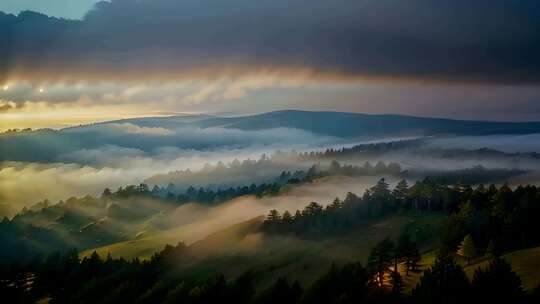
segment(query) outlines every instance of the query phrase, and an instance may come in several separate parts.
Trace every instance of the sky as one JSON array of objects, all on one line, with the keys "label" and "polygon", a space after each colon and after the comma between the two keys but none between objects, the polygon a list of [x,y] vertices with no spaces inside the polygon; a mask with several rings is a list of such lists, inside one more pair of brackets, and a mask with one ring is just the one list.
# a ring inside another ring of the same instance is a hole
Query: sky
[{"label": "sky", "polygon": [[540,4],[534,0],[429,1],[425,0],[258,0],[113,0],[109,2],[53,0],[0,0],[0,40],[0,129],[58,127],[129,117],[199,113],[238,115],[285,109],[320,110],[399,114],[467,119],[512,121],[540,120]]},{"label": "sky", "polygon": [[0,11],[8,13],[17,14],[22,11],[29,10],[42,13],[59,18],[74,19],[82,19],[86,12],[91,9],[94,4],[100,0],[2,0],[0,3]]}]

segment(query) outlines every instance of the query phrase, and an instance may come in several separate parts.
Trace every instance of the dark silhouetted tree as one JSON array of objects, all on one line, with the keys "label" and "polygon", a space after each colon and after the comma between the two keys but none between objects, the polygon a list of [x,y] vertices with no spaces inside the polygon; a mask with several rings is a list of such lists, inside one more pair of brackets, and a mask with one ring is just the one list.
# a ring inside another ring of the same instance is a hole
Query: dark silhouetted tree
[{"label": "dark silhouetted tree", "polygon": [[369,283],[368,274],[363,266],[357,263],[347,264],[340,268],[332,264],[331,269],[312,284],[310,288],[306,290],[302,303],[316,304],[339,303],[359,303],[364,302],[369,290]]},{"label": "dark silhouetted tree", "polygon": [[297,280],[291,286],[285,277],[280,277],[274,284],[264,291],[256,298],[255,303],[258,304],[271,304],[275,303],[286,304],[295,304],[299,302],[302,295],[303,291]]},{"label": "dark silhouetted tree", "polygon": [[397,243],[396,250],[396,254],[399,259],[399,261],[403,263],[405,267],[405,271],[407,276],[408,276],[410,270],[416,270],[419,261],[420,261],[421,257],[420,253],[415,242],[412,241],[409,234],[403,233],[399,238]]},{"label": "dark silhouetted tree", "polygon": [[403,281],[399,271],[395,270],[393,271],[392,271],[390,276],[390,280],[392,287],[392,294],[395,298],[399,298],[402,296],[403,286]]},{"label": "dark silhouetted tree", "polygon": [[511,265],[501,258],[497,258],[490,262],[486,269],[479,268],[475,271],[472,282],[472,288],[474,297],[477,303],[520,303],[525,297],[525,293],[523,289],[521,280],[517,274],[512,271]]},{"label": "dark silhouetted tree", "polygon": [[395,247],[392,241],[388,238],[387,238],[380,242],[374,247],[372,249],[369,256],[367,265],[370,272],[374,277],[375,283],[380,287],[384,286],[385,279],[385,275],[390,272],[390,268],[394,262],[395,251]]},{"label": "dark silhouetted tree", "polygon": [[413,303],[423,304],[426,303],[465,303],[470,296],[470,284],[464,271],[455,261],[452,255],[443,253],[438,255],[434,264],[432,267],[424,271],[417,286],[413,289],[411,297]]},{"label": "dark silhouetted tree", "polygon": [[395,199],[404,201],[407,197],[409,188],[407,181],[404,179],[402,179],[396,186],[392,192],[392,196],[393,195]]}]

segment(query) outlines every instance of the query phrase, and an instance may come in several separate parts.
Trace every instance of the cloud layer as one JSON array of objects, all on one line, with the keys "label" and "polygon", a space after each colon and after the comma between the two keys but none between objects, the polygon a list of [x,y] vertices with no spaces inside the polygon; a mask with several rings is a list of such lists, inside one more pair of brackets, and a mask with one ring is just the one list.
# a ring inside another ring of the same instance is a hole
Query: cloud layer
[{"label": "cloud layer", "polygon": [[108,76],[128,79],[200,74],[209,77],[225,74],[244,73],[259,69],[287,69],[306,68],[320,74],[358,76],[376,78],[392,77],[436,80],[527,83],[537,83],[540,77],[540,44],[537,35],[540,25],[540,5],[537,1],[479,0],[473,2],[462,0],[449,1],[345,0],[332,1],[318,0],[234,0],[225,2],[216,0],[115,0],[99,3],[80,21],[51,18],[36,13],[24,12],[17,16],[0,14],[0,62],[1,78],[83,78]]}]

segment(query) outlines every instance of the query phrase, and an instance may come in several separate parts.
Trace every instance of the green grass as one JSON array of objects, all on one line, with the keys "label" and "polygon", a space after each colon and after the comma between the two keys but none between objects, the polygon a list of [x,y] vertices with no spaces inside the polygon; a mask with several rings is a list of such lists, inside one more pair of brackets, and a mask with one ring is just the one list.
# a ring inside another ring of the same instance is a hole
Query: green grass
[{"label": "green grass", "polygon": [[[503,255],[502,257],[511,264],[513,270],[521,279],[525,290],[532,290],[540,285],[540,247],[525,249],[512,252]],[[481,267],[487,267],[491,259],[479,257],[469,265],[462,259],[458,259],[458,262],[463,266],[466,273],[470,280],[472,280],[475,270]],[[408,293],[415,287],[419,280],[422,272],[410,273],[408,277],[403,276],[406,285],[405,292]],[[420,264],[421,265],[420,269],[422,270],[427,268],[434,263],[436,255],[434,251],[430,251],[423,254]]]},{"label": "green grass", "polygon": [[[365,263],[372,247],[378,242],[387,237],[395,239],[406,229],[419,243],[422,251],[419,272],[410,272],[408,276],[403,275],[407,294],[418,284],[422,270],[434,264],[436,253],[430,248],[435,248],[440,224],[445,216],[441,214],[422,214],[409,212],[370,223],[346,234],[318,241],[282,236],[267,236],[257,232],[262,218],[256,219],[231,226],[194,243],[189,246],[190,261],[182,263],[177,267],[190,276],[204,278],[219,273],[233,277],[249,270],[256,270],[259,275],[259,283],[263,288],[282,276],[308,284],[328,270],[333,263],[340,264],[357,261]],[[104,258],[109,252],[113,257],[136,258],[146,259],[163,248],[165,244],[175,244],[182,239],[182,227],[167,231],[82,252],[81,257],[87,256],[95,250]],[[503,257],[511,264],[513,269],[521,278],[525,289],[530,290],[540,285],[540,247],[507,253]],[[478,258],[469,265],[465,265],[465,261],[459,260],[471,280],[477,267],[486,267],[490,260],[483,258]]]},{"label": "green grass", "polygon": [[[535,248],[525,249],[512,252],[503,255],[504,259],[511,264],[513,271],[519,275],[526,290],[531,290],[540,285],[540,246]],[[475,270],[479,267],[487,267],[490,261],[486,259],[464,268],[470,279],[472,279]]]},{"label": "green grass", "polygon": [[[444,215],[434,214],[423,214],[408,212],[403,214],[395,215],[369,223],[346,234],[317,241],[284,236],[267,236],[258,232],[261,218],[232,226],[189,245],[190,260],[179,263],[179,268],[187,275],[204,278],[220,272],[229,277],[234,277],[248,270],[255,270],[259,275],[259,285],[263,287],[272,283],[281,276],[285,276],[292,280],[298,280],[304,284],[308,284],[328,270],[333,262],[339,265],[348,262],[358,262],[365,263],[372,247],[387,236],[395,240],[405,229],[422,243],[423,247],[433,247],[436,233]],[[167,243],[176,244],[179,240],[181,231],[173,230],[95,249],[102,257],[110,253],[115,257],[122,256],[129,259],[134,257],[147,258],[160,249]],[[94,249],[83,252],[82,256],[89,255]]]}]

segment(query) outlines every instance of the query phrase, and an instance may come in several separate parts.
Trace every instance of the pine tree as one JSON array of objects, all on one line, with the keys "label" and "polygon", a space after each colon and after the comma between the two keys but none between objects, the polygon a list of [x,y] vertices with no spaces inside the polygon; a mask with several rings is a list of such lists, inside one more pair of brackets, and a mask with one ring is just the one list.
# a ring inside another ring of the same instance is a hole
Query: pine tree
[{"label": "pine tree", "polygon": [[287,224],[291,222],[292,222],[292,216],[289,211],[285,211],[283,214],[282,218],[282,222]]},{"label": "pine tree", "polygon": [[392,295],[397,298],[401,297],[403,288],[403,281],[401,276],[397,270],[393,270],[390,277],[391,278],[392,290]]},{"label": "pine tree", "polygon": [[386,179],[382,178],[377,182],[377,184],[371,188],[370,189],[370,193],[372,197],[383,199],[388,199],[391,195],[391,193],[389,189],[389,184],[384,180]]},{"label": "pine tree", "polygon": [[412,241],[407,233],[403,233],[399,238],[396,250],[399,260],[405,264],[406,275],[408,276],[410,270],[415,270],[419,261],[420,261],[421,257],[420,253],[415,242]]},{"label": "pine tree", "polygon": [[371,251],[368,260],[368,268],[375,278],[375,283],[381,288],[384,284],[385,278],[385,274],[389,272],[391,267],[394,262],[395,247],[392,241],[388,238],[387,238],[377,244]]},{"label": "pine tree", "polygon": [[452,256],[448,254],[439,254],[434,264],[431,268],[425,270],[417,285],[413,290],[411,296],[411,303],[468,303],[464,300],[470,295],[470,283],[462,267],[457,264]]},{"label": "pine tree", "polygon": [[274,303],[287,304],[293,304],[298,303],[302,294],[302,289],[297,280],[290,286],[286,278],[281,277],[271,286],[266,290],[262,292],[256,300],[255,303],[260,304],[270,304]]},{"label": "pine tree", "polygon": [[266,219],[267,222],[272,223],[276,223],[280,221],[281,219],[281,217],[278,211],[274,209],[272,211],[271,209]]},{"label": "pine tree", "polygon": [[475,245],[472,237],[469,233],[469,235],[465,236],[459,247],[457,254],[466,258],[467,260],[467,265],[469,265],[472,258],[476,257],[477,253]]},{"label": "pine tree", "polygon": [[395,199],[400,200],[405,200],[407,197],[408,192],[409,188],[407,181],[404,179],[402,179],[396,186],[393,191],[392,193]]},{"label": "pine tree", "polygon": [[339,209],[343,206],[343,203],[341,201],[338,197],[336,197],[333,202],[329,205],[327,206],[327,210],[329,211],[333,211]]},{"label": "pine tree", "polygon": [[478,303],[521,303],[521,301],[525,295],[521,280],[517,274],[512,271],[511,265],[501,258],[497,258],[492,261],[486,269],[478,268],[473,277],[472,284],[473,294]]}]

